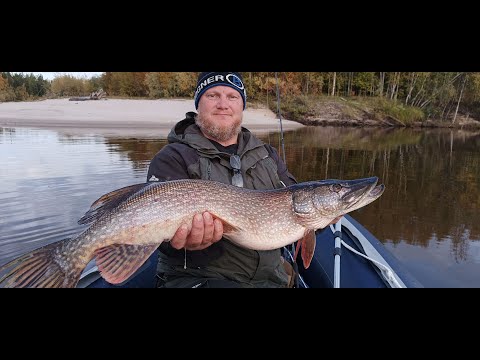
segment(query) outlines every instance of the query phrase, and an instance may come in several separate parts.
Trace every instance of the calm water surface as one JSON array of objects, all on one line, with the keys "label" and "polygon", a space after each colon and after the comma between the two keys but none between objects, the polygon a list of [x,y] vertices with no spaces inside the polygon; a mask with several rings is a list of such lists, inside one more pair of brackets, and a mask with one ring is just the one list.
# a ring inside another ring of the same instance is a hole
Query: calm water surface
[{"label": "calm water surface", "polygon": [[[376,175],[386,186],[386,191],[379,200],[351,214],[391,250],[426,287],[480,287],[480,133],[457,130],[364,129],[354,128],[308,127],[284,133],[286,159],[290,171],[301,181],[329,178],[358,178]],[[117,133],[113,135],[82,129],[63,130],[23,128],[0,128],[0,265],[20,254],[76,234],[84,228],[75,222],[87,211],[93,201],[105,193],[121,187],[145,181],[149,161],[166,143],[165,136],[155,136],[155,130]],[[258,135],[279,149],[280,139],[279,132]]]}]

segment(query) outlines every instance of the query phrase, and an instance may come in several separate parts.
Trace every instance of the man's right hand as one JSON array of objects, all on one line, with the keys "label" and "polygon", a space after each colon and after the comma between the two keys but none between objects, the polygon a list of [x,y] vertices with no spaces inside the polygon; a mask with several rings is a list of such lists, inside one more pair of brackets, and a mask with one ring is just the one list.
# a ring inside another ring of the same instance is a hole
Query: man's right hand
[{"label": "man's right hand", "polygon": [[170,242],[171,246],[178,250],[185,248],[188,250],[203,250],[221,239],[223,234],[223,225],[221,221],[217,219],[213,219],[212,215],[208,212],[204,212],[203,214],[196,214],[193,219],[190,233],[186,224],[179,227]]}]

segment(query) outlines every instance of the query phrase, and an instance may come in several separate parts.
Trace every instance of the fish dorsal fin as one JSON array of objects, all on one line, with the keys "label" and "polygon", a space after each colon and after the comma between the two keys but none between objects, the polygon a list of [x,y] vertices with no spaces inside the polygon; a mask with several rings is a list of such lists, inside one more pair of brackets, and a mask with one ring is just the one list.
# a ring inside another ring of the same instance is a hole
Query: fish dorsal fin
[{"label": "fish dorsal fin", "polygon": [[151,184],[152,183],[141,183],[121,188],[103,195],[92,204],[89,210],[85,213],[83,217],[78,220],[78,224],[89,224],[97,219],[106,212],[118,206],[122,202],[138,191]]},{"label": "fish dorsal fin", "polygon": [[146,246],[134,245],[117,244],[99,249],[95,251],[96,263],[102,277],[108,282],[112,284],[119,284],[131,277],[147,260],[154,251],[158,248],[158,244]]},{"label": "fish dorsal fin", "polygon": [[309,267],[314,254],[316,242],[315,230],[306,230],[303,237],[299,240],[297,244],[297,248],[295,250],[294,259],[295,261],[301,247],[301,255],[304,266],[306,270]]}]

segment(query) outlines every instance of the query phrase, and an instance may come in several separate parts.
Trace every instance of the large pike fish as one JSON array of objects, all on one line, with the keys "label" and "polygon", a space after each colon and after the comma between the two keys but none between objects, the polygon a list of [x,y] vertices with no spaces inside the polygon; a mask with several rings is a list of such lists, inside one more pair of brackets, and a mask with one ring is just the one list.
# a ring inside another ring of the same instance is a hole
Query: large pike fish
[{"label": "large pike fish", "polygon": [[377,185],[378,177],[354,180],[328,180],[299,183],[282,189],[268,190],[251,190],[208,180],[180,180],[139,184],[122,188],[104,195],[94,202],[88,212],[79,220],[79,224],[92,224],[76,237],[47,245],[17,258],[0,267],[0,287],[75,287],[85,266],[94,258],[103,278],[110,283],[116,284],[125,281],[143,264],[162,242],[170,240],[181,224],[191,226],[193,215],[207,211],[223,222],[224,237],[241,246],[256,250],[267,250],[279,248],[298,241],[302,248],[301,254],[305,267],[309,266],[315,247],[314,231],[325,227],[336,218],[366,205],[380,197],[384,190],[384,185]]}]

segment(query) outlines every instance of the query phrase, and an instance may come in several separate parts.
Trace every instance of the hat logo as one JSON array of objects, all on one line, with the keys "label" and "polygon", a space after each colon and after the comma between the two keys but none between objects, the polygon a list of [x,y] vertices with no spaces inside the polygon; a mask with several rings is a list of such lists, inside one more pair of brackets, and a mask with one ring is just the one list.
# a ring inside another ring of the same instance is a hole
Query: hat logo
[{"label": "hat logo", "polygon": [[244,85],[240,78],[234,74],[228,74],[227,76],[226,74],[226,79],[229,83],[238,88],[241,90],[244,90]]}]

